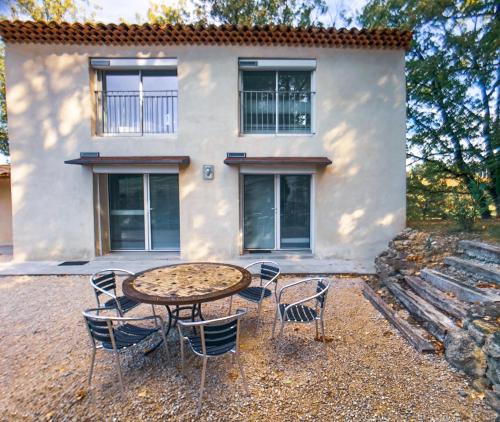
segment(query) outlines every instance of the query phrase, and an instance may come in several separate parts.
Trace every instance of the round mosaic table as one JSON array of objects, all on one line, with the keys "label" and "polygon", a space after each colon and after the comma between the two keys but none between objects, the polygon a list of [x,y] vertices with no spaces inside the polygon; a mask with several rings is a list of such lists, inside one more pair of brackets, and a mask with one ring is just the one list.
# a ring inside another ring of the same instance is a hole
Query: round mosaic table
[{"label": "round mosaic table", "polygon": [[[166,325],[168,336],[173,320],[173,325],[180,319],[190,319],[194,321],[197,316],[202,320],[201,303],[213,301],[230,296],[246,288],[251,284],[252,276],[248,270],[234,265],[210,263],[187,263],[154,268],[138,273],[125,279],[122,286],[123,294],[132,300],[155,305],[165,305],[169,319]],[[182,310],[191,310],[191,315],[187,318],[180,315]],[[155,350],[163,342],[161,341],[144,353],[148,354]],[[175,310],[170,310],[169,306],[175,306]]]},{"label": "round mosaic table", "polygon": [[234,265],[213,263],[187,263],[154,268],[138,273],[125,279],[123,283],[123,292],[127,297],[136,301],[156,305],[172,305],[176,306],[200,304],[204,302],[214,301],[234,294],[248,287],[251,282],[251,275],[248,270]]}]

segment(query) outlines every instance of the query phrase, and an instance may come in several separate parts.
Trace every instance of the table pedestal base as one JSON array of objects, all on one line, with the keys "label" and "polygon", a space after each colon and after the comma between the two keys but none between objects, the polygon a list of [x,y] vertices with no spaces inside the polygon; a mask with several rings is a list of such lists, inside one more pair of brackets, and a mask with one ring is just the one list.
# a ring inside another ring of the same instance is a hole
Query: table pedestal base
[{"label": "table pedestal base", "polygon": [[[196,304],[183,306],[176,305],[174,310],[172,311],[169,306],[165,305],[168,315],[168,321],[166,325],[165,337],[167,338],[171,328],[176,325],[179,320],[183,321],[190,320],[194,322],[196,317],[200,317],[200,320],[204,320],[201,310],[201,303]],[[160,339],[157,344],[156,344],[149,349],[145,350],[143,354],[147,355],[155,351],[158,347],[162,345],[164,339]],[[180,313],[187,310],[191,310],[191,315],[181,316]],[[193,330],[196,335],[195,329]]]}]

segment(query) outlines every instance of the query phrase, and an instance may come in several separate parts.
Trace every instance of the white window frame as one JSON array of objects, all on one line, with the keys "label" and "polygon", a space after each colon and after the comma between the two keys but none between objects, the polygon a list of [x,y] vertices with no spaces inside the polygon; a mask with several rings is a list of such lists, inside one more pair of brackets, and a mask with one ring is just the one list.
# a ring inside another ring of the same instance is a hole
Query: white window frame
[{"label": "white window frame", "polygon": [[[178,62],[177,58],[90,58],[90,66],[94,71],[94,91],[104,91],[104,78],[106,72],[121,71],[137,71],[139,76],[139,101],[141,113],[141,133],[99,133],[97,128],[99,117],[104,121],[104,115],[102,111],[97,110],[98,101],[94,92],[92,94],[94,97],[96,109],[94,135],[99,138],[112,137],[176,137],[179,130],[179,121],[177,115],[177,127],[175,132],[155,133],[144,133],[142,128],[144,123],[143,108],[144,104],[143,83],[143,79],[142,70],[178,70]],[[179,109],[178,98],[178,89],[177,92],[177,113]]]},{"label": "white window frame", "polygon": [[[173,172],[173,169],[160,171],[149,171],[146,173],[139,170],[141,169],[129,167],[127,171],[120,171],[116,170],[111,172],[106,172],[109,174],[139,174],[143,176],[143,201],[144,211],[145,249],[129,249],[125,250],[121,249],[111,249],[111,238],[109,248],[111,252],[180,252],[180,248],[152,249],[151,218],[150,187],[149,178],[150,174],[178,174],[178,170]],[[111,210],[109,206],[109,190],[107,199],[108,203],[108,221],[111,222]],[[99,235],[101,239],[101,232],[100,221],[99,224]],[[96,174],[101,172],[93,170]],[[110,230],[110,222],[108,225],[108,230]],[[179,215],[179,221],[180,219],[180,213]]]},{"label": "white window frame", "polygon": [[[310,252],[313,256],[315,252],[316,232],[316,169],[308,167],[279,168],[248,166],[240,166],[240,187],[239,191],[240,207],[240,255],[248,254],[249,249],[245,249],[244,244],[244,182],[243,180],[245,175],[274,175],[275,217],[275,237],[274,248],[269,250],[273,252]],[[280,235],[280,227],[281,223],[280,218],[280,175],[310,175],[310,248],[304,248],[286,249],[281,248]],[[259,249],[251,249],[257,253]]]},{"label": "white window frame", "polygon": [[[316,134],[316,90],[316,59],[263,59],[239,58],[239,70],[238,81],[239,99],[238,103],[239,111],[239,135],[243,137],[250,136],[264,137],[269,136],[288,137],[307,136],[312,136]],[[278,97],[276,94],[275,115],[276,115],[275,130],[273,133],[243,132],[243,99],[241,95],[243,91],[243,72],[248,72],[271,71],[276,72],[275,85],[275,92],[278,92],[279,71],[294,71],[309,71],[311,76],[311,127],[310,132],[298,133],[287,133],[279,131],[279,122]],[[256,62],[254,66],[247,67],[240,64],[246,61]]]}]

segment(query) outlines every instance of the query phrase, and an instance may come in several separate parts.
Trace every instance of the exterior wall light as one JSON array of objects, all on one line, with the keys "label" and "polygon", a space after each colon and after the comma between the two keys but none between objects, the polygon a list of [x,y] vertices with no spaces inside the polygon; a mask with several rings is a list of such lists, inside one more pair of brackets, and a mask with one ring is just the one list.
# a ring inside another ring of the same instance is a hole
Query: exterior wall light
[{"label": "exterior wall light", "polygon": [[214,166],[212,165],[203,165],[203,180],[213,180],[214,178]]}]

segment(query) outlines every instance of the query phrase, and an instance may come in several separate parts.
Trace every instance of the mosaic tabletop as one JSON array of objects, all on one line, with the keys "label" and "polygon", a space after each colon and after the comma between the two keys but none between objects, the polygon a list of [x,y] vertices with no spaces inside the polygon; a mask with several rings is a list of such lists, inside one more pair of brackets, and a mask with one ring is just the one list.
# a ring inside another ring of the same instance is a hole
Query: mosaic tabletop
[{"label": "mosaic tabletop", "polygon": [[127,278],[123,284],[123,292],[129,298],[146,303],[172,305],[200,303],[219,299],[236,293],[248,287],[251,281],[251,276],[248,271],[240,267],[227,264],[203,263],[187,263],[150,269]]}]

